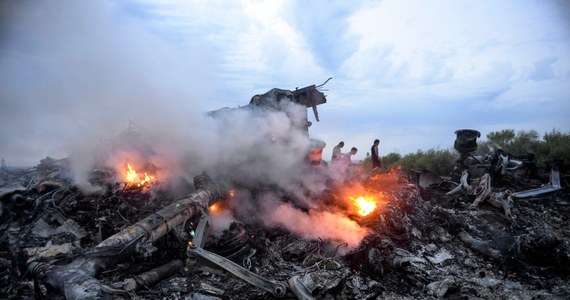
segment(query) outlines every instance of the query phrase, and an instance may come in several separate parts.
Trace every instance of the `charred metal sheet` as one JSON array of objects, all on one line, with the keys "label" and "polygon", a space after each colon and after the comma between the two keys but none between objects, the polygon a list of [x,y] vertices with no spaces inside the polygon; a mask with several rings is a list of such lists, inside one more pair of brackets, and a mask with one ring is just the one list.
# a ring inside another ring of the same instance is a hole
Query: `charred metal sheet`
[{"label": "charred metal sheet", "polygon": [[516,198],[526,198],[537,197],[541,195],[550,193],[555,192],[561,190],[560,174],[557,165],[553,163],[551,170],[550,178],[550,182],[546,185],[542,187],[525,191],[513,193],[512,196]]},{"label": "charred metal sheet", "polygon": [[224,270],[238,278],[244,281],[270,293],[277,297],[283,297],[287,290],[286,284],[281,282],[262,277],[242,267],[230,260],[207,250],[203,249],[202,246],[208,233],[209,225],[209,220],[208,216],[202,216],[196,230],[194,239],[187,249],[187,253],[189,260],[186,264],[193,268],[201,258],[202,259]]},{"label": "charred metal sheet", "polygon": [[191,255],[195,255],[212,263],[240,279],[268,292],[277,297],[283,297],[287,290],[287,286],[281,282],[268,279],[251,272],[246,269],[227,259],[214,253],[208,251],[194,245],[188,247],[187,253]]},{"label": "charred metal sheet", "polygon": [[298,299],[305,300],[316,299],[325,292],[338,286],[345,276],[345,271],[342,265],[333,263],[332,262],[333,268],[324,267],[320,270],[309,272],[303,275],[298,275],[291,277],[288,281],[290,287],[293,293]]},{"label": "charred metal sheet", "polygon": [[409,182],[418,185],[420,188],[425,189],[433,185],[441,184],[444,180],[440,177],[434,173],[428,170],[424,170],[420,171],[416,170],[410,170],[408,177]]},{"label": "charred metal sheet", "polygon": [[14,194],[19,194],[23,193],[27,190],[26,187],[25,187],[18,183],[6,186],[0,188],[0,200],[2,200],[6,197],[8,197]]}]

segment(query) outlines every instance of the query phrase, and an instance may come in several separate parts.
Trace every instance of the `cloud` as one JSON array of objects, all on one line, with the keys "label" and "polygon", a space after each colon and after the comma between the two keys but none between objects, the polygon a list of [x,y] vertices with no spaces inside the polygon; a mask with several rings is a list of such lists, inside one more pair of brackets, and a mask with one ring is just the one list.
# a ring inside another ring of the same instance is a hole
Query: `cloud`
[{"label": "cloud", "polygon": [[223,70],[220,75],[225,83],[224,90],[238,98],[224,100],[236,106],[241,104],[255,94],[264,92],[274,87],[292,89],[313,84],[316,77],[320,81],[329,77],[318,64],[305,39],[286,20],[288,14],[292,14],[283,1],[228,1],[204,3],[200,1],[164,1],[163,7],[157,12],[172,21],[161,25],[167,28],[176,27],[190,40],[196,35],[203,36],[212,46],[212,52],[222,59],[220,66]]},{"label": "cloud", "polygon": [[348,35],[348,17],[353,13],[359,9],[362,1],[343,2],[321,1],[289,1],[284,6],[286,12],[284,17],[301,37],[320,66],[331,74],[336,73],[345,60],[357,49],[358,40]]},{"label": "cloud", "polygon": [[534,67],[530,74],[529,73],[529,78],[533,80],[539,80],[550,79],[554,77],[555,77],[555,73],[554,66],[557,60],[556,59],[551,57],[552,58],[546,58],[540,61],[536,62],[535,61]]}]

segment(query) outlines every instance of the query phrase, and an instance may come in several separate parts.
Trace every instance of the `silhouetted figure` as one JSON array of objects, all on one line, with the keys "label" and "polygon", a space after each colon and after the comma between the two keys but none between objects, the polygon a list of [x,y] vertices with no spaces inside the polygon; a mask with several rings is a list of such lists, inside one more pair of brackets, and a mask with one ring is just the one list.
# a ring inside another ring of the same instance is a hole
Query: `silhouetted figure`
[{"label": "silhouetted figure", "polygon": [[380,140],[379,139],[375,139],[373,144],[371,148],[371,152],[372,170],[373,170],[377,169],[381,167],[381,164],[380,159],[378,153],[378,146],[380,142]]}]

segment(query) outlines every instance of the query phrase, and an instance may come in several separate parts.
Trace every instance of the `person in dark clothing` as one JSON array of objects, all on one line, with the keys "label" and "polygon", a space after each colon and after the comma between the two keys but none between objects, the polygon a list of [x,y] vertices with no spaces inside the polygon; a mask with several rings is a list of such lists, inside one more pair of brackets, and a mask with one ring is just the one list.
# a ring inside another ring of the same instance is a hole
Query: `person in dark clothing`
[{"label": "person in dark clothing", "polygon": [[380,159],[378,153],[378,146],[380,142],[379,139],[375,139],[373,144],[371,148],[371,152],[372,170],[374,170],[380,168],[381,164]]}]

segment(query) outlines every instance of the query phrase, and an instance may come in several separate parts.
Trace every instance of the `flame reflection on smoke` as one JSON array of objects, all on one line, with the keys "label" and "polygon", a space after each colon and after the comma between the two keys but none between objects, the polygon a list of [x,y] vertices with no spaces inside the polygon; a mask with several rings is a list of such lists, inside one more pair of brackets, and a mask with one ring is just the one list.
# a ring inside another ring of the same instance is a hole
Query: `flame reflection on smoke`
[{"label": "flame reflection on smoke", "polygon": [[211,233],[217,236],[223,233],[222,231],[230,228],[231,223],[237,221],[233,215],[232,211],[227,207],[227,203],[223,201],[219,201],[207,207],[210,215],[210,223],[212,231]]},{"label": "flame reflection on smoke", "polygon": [[368,234],[368,230],[341,213],[335,213],[324,211],[310,210],[306,212],[300,210],[287,203],[283,203],[273,210],[269,219],[264,221],[270,226],[278,225],[283,226],[290,231],[306,238],[316,239],[318,238],[329,239],[347,243],[349,247],[357,247],[363,238]]}]

